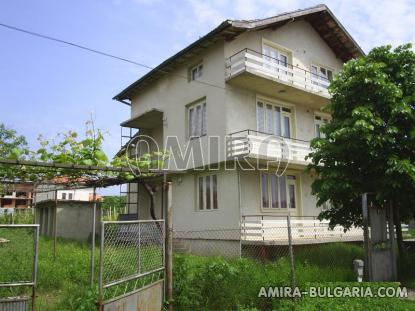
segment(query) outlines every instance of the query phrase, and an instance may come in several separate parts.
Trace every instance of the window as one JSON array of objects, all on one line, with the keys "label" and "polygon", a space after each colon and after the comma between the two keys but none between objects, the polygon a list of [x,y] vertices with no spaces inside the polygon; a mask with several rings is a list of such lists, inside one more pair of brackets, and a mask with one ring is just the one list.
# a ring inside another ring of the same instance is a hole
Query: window
[{"label": "window", "polygon": [[292,119],[292,109],[290,108],[280,106],[262,101],[257,101],[257,131],[265,133],[272,135],[281,136],[288,138],[292,138],[292,128],[293,124]]},{"label": "window", "polygon": [[62,193],[61,197],[63,199],[61,200],[66,200],[66,193]]},{"label": "window", "polygon": [[206,102],[204,101],[191,105],[188,109],[188,120],[189,138],[195,138],[199,137],[204,136],[207,134],[206,123]]},{"label": "window", "polygon": [[217,210],[218,208],[217,180],[217,175],[208,175],[204,176],[198,176],[198,194],[199,210]]},{"label": "window", "polygon": [[321,116],[319,115],[315,115],[315,137],[318,138],[325,138],[325,134],[322,132],[321,131],[321,126],[328,123],[329,121],[330,120],[326,117]]},{"label": "window", "polygon": [[73,199],[73,194],[72,193],[68,193],[68,199],[71,200]]},{"label": "window", "polygon": [[294,209],[297,208],[297,185],[296,176],[292,175],[288,175],[278,176],[274,174],[265,173],[261,173],[261,202],[262,208],[271,209],[285,209],[290,208]]},{"label": "window", "polygon": [[322,87],[327,88],[329,84],[333,79],[333,71],[330,69],[317,65],[312,65],[311,68],[312,78],[312,82],[313,84],[318,85]]},{"label": "window", "polygon": [[204,64],[200,63],[199,64],[191,68],[189,74],[189,80],[192,81],[196,80],[202,76],[203,72],[203,65]]},{"label": "window", "polygon": [[288,53],[272,46],[265,44],[264,44],[262,48],[263,51],[264,67],[281,73],[285,76],[289,73],[283,68],[280,67],[288,67]]}]

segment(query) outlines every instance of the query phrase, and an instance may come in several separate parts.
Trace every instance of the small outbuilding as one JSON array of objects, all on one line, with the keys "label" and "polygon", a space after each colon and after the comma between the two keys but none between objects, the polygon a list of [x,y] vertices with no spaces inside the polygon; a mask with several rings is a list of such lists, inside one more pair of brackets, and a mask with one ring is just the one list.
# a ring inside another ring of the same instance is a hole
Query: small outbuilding
[{"label": "small outbuilding", "polygon": [[36,204],[36,210],[35,215],[36,219],[36,223],[40,224],[40,234],[50,237],[54,236],[55,225],[56,227],[56,236],[65,238],[85,241],[90,239],[92,237],[93,223],[93,206],[96,202],[96,233],[99,234],[100,230],[100,219],[99,215],[101,214],[100,206],[100,202],[76,200],[61,200],[44,200]]}]

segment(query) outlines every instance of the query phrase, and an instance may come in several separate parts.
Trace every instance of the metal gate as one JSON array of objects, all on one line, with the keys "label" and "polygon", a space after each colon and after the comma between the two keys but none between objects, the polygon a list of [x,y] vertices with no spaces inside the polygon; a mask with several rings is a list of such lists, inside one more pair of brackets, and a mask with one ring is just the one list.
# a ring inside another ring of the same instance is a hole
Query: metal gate
[{"label": "metal gate", "polygon": [[165,239],[164,220],[151,220],[147,221],[113,221],[101,222],[100,264],[99,271],[99,310],[121,310],[125,311],[134,310],[161,310],[163,305],[164,297],[165,247]]},{"label": "metal gate", "polygon": [[0,298],[0,310],[21,311],[28,310],[30,304],[32,310],[35,310],[35,302],[37,271],[38,250],[39,232],[39,224],[0,224],[0,268]]}]

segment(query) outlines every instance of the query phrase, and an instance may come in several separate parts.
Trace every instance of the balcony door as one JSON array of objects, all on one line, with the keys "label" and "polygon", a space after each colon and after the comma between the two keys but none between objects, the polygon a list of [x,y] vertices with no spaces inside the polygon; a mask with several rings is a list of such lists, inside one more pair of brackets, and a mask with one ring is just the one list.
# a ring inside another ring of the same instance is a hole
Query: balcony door
[{"label": "balcony door", "polygon": [[293,134],[293,126],[292,109],[267,102],[263,101],[257,101],[257,130],[260,132],[272,135],[281,136],[287,138],[291,138]]},{"label": "balcony door", "polygon": [[263,44],[262,50],[264,61],[264,67],[265,67],[270,70],[274,71],[278,73],[280,79],[286,79],[289,72],[282,67],[288,67],[288,53],[269,45],[265,44]]}]

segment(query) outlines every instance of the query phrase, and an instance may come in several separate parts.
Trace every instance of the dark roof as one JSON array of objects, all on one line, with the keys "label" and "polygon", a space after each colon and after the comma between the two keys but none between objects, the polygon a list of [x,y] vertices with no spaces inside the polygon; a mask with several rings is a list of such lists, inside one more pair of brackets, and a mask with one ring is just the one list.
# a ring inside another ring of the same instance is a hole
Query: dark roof
[{"label": "dark roof", "polygon": [[327,44],[343,62],[365,55],[363,51],[326,5],[321,4],[310,8],[298,10],[281,14],[270,18],[251,20],[227,20],[223,22],[217,27],[207,34],[166,60],[143,76],[114,97],[115,100],[129,100],[136,94],[138,90],[157,80],[162,76],[171,72],[179,65],[191,57],[208,47],[221,40],[231,40],[245,31],[260,30],[267,28],[278,28],[289,22],[300,20],[307,20]]}]

